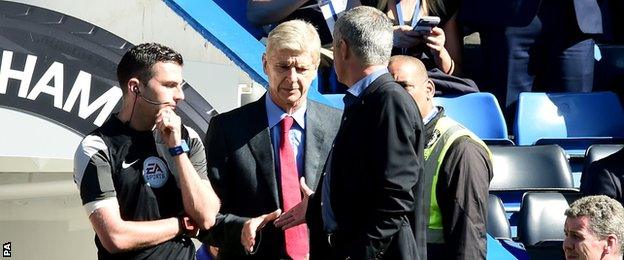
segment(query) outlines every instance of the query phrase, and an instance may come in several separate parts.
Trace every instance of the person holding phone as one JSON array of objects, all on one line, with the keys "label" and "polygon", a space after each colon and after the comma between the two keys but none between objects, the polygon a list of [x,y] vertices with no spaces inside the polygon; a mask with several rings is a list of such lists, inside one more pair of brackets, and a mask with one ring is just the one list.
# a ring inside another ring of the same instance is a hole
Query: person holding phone
[{"label": "person holding phone", "polygon": [[[459,5],[456,1],[440,0],[361,0],[362,5],[366,5],[376,7],[387,14],[394,24],[393,29],[393,55],[402,54],[413,56],[422,60],[428,70],[436,68],[447,74],[458,74],[460,71],[459,64],[461,60],[461,37],[456,18]],[[430,21],[437,18],[432,18],[431,16],[439,17],[439,24],[433,27],[429,30],[413,30],[419,22]]]}]

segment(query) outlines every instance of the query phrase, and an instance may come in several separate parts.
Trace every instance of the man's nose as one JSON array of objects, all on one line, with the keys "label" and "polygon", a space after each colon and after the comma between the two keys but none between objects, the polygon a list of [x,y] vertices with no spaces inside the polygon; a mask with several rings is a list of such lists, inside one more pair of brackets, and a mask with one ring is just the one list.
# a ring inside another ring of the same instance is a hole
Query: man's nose
[{"label": "man's nose", "polygon": [[297,81],[298,73],[296,68],[295,67],[291,67],[288,71],[288,77],[291,82],[295,82]]},{"label": "man's nose", "polygon": [[173,97],[176,102],[178,102],[184,100],[185,96],[185,95],[182,88],[182,84],[176,88],[175,92]]}]

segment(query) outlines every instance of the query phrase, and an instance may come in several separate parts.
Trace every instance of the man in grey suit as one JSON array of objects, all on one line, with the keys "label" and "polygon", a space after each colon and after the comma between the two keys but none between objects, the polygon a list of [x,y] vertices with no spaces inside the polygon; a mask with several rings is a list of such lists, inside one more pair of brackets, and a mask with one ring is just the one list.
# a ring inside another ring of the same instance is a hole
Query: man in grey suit
[{"label": "man in grey suit", "polygon": [[266,52],[263,56],[263,68],[269,79],[268,93],[257,101],[213,118],[206,136],[208,175],[222,203],[221,212],[215,225],[204,238],[203,242],[219,247],[219,259],[305,259],[308,254],[308,228],[303,224],[281,230],[269,222],[302,201],[307,201],[306,196],[316,188],[324,164],[339,126],[341,111],[307,99],[308,88],[316,76],[320,58],[320,40],[315,28],[307,22],[294,20],[279,25],[269,34]]}]

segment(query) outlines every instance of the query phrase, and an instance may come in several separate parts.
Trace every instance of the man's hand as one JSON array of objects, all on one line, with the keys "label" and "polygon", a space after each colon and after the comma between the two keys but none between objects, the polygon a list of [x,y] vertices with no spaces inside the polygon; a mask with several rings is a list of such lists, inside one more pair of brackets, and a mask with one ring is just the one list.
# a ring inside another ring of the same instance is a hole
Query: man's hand
[{"label": "man's hand", "polygon": [[305,180],[302,176],[300,179],[300,187],[303,194],[303,198],[301,202],[280,216],[274,223],[275,226],[284,230],[296,226],[305,222],[306,213],[309,197],[314,192],[305,184]]},{"label": "man's hand", "polygon": [[156,126],[160,133],[162,139],[167,146],[171,148],[180,145],[181,141],[181,120],[179,116],[175,114],[173,110],[169,105],[160,109],[156,116],[155,122]]},{"label": "man's hand", "polygon": [[277,209],[276,211],[266,214],[262,215],[258,217],[249,219],[244,223],[241,234],[241,243],[246,251],[249,253],[253,252],[253,249],[255,245],[256,232],[261,230],[267,223],[276,219],[281,213],[281,209]]},{"label": "man's hand", "polygon": [[199,233],[200,229],[198,225],[190,218],[187,216],[182,216],[179,221],[181,221],[181,228],[182,228],[181,232],[186,234],[187,236],[192,238],[196,237]]}]

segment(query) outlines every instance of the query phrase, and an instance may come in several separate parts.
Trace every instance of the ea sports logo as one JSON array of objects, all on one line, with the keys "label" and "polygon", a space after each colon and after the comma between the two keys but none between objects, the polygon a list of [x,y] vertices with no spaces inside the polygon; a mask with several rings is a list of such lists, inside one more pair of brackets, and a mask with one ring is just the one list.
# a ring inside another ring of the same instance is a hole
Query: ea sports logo
[{"label": "ea sports logo", "polygon": [[169,174],[168,173],[168,169],[164,162],[160,158],[152,156],[144,160],[143,167],[143,176],[145,181],[150,187],[155,188],[159,188],[163,186],[167,182]]}]

